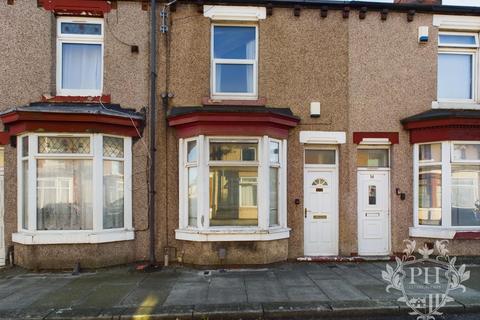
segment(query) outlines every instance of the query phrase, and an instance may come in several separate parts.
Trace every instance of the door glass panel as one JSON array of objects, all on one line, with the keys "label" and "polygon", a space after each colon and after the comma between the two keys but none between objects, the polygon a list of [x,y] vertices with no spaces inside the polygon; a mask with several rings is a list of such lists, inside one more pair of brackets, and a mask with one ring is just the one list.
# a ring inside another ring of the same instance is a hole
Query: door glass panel
[{"label": "door glass panel", "polygon": [[359,149],[357,155],[357,166],[362,167],[389,167],[389,149]]},{"label": "door glass panel", "polygon": [[315,164],[334,165],[336,162],[335,155],[336,151],[334,150],[305,150],[305,163],[308,164]]},{"label": "door glass panel", "polygon": [[376,205],[377,194],[376,191],[376,187],[375,185],[371,185],[369,186],[368,187],[368,195],[369,199],[368,201],[369,205]]}]

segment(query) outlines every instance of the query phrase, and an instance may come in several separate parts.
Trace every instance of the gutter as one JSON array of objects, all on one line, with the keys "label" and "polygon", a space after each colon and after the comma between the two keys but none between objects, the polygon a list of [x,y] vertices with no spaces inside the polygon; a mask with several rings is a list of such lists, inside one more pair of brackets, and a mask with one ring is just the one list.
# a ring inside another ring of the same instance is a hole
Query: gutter
[{"label": "gutter", "polygon": [[[215,1],[208,0],[200,2],[201,4],[220,5],[242,5],[263,6],[288,8],[298,6],[306,8],[326,8],[333,10],[342,10],[346,7],[353,9],[367,8],[372,11],[380,11],[386,9],[392,11],[407,12],[412,10],[418,13],[458,14],[480,15],[480,7],[457,6],[435,5],[409,4],[387,3],[379,3],[363,1],[339,1],[317,0],[290,0],[286,1],[278,0],[260,0],[256,1],[252,0],[225,0]],[[199,2],[194,0],[184,0],[181,2],[186,3],[199,4]]]},{"label": "gutter", "polygon": [[154,267],[156,264],[155,247],[155,192],[155,177],[156,127],[156,79],[157,75],[156,71],[157,63],[156,58],[157,50],[156,5],[157,7],[156,0],[151,0],[150,3],[151,16],[150,21],[150,101],[149,120],[150,124],[149,131],[149,150],[150,154],[149,161],[149,181],[148,186],[149,192],[148,197],[148,209],[149,233],[149,263],[150,267]]}]

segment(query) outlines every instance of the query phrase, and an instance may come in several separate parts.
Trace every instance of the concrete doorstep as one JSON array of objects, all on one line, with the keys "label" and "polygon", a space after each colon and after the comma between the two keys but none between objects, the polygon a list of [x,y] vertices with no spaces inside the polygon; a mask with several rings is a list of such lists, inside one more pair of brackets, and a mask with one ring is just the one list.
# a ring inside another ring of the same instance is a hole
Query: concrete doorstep
[{"label": "concrete doorstep", "polygon": [[[369,319],[386,316],[390,319],[414,319],[408,314],[411,310],[403,303],[397,302],[399,294],[385,292],[386,284],[382,279],[381,272],[386,268],[383,262],[365,262],[361,263],[327,264],[309,263],[288,263],[269,268],[237,270],[213,270],[206,272],[199,270],[183,268],[166,269],[152,273],[134,272],[131,268],[123,267],[76,275],[61,273],[36,274],[17,269],[0,272],[0,319],[195,319]],[[446,314],[479,314],[471,319],[480,319],[480,267],[468,267],[472,278],[466,283],[467,291],[453,294],[454,300],[440,310]]]}]

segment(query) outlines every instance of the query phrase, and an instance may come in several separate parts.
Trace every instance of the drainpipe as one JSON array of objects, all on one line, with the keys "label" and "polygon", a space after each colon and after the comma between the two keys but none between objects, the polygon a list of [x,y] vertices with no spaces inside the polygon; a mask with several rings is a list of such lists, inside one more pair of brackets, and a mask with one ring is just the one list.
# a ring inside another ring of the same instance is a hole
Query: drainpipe
[{"label": "drainpipe", "polygon": [[156,0],[151,0],[150,3],[151,16],[150,27],[150,109],[149,118],[150,122],[149,139],[150,158],[149,167],[149,195],[148,204],[149,202],[148,210],[150,231],[149,248],[149,263],[151,267],[156,266],[155,245],[156,228],[155,223],[155,175],[156,127],[156,79],[157,75],[156,70],[157,65],[156,60],[157,48],[157,44],[156,40],[157,36],[156,29]]}]

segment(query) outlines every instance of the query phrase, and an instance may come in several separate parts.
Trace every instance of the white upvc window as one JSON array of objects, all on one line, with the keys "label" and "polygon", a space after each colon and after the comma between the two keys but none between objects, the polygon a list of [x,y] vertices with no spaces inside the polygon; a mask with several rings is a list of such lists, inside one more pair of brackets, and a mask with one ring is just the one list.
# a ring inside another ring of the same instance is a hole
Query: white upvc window
[{"label": "white upvc window", "polygon": [[13,241],[28,244],[73,243],[92,243],[116,241],[133,239],[132,218],[131,167],[131,138],[98,134],[35,134],[31,133],[17,137],[18,173],[18,233],[13,234]]},{"label": "white upvc window", "polygon": [[415,218],[414,225],[416,229],[414,233],[421,232],[422,228],[431,230],[431,236],[452,237],[451,231],[472,230],[480,230],[480,142],[453,141],[414,144],[414,198]]},{"label": "white upvc window", "polygon": [[210,137],[201,135],[197,137],[179,140],[179,215],[179,228],[176,232],[177,239],[197,241],[222,241],[273,240],[289,237],[289,230],[286,225],[286,140],[278,140],[267,137]]},{"label": "white upvc window", "polygon": [[248,25],[218,24],[216,23],[212,25],[211,38],[211,92],[212,98],[221,99],[257,99],[258,95],[258,27],[255,25]]},{"label": "white upvc window", "polygon": [[103,78],[104,34],[104,20],[100,18],[76,17],[57,17],[57,40],[56,79],[57,95],[66,96],[98,96],[102,94],[103,82]]},{"label": "white upvc window", "polygon": [[438,41],[438,55],[437,96],[438,102],[463,103],[475,103],[479,101],[478,74],[478,58],[479,42],[478,33],[452,32],[446,32],[440,31]]}]

